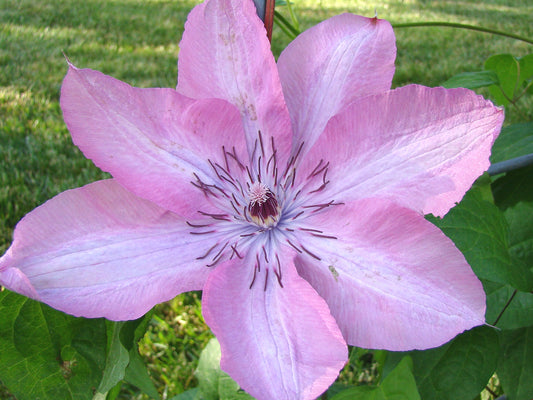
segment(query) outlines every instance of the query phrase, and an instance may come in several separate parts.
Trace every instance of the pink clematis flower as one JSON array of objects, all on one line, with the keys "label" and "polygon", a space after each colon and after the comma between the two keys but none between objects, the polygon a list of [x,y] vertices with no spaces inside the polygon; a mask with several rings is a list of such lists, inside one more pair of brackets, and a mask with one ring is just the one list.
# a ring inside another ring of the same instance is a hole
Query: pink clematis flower
[{"label": "pink clematis flower", "polygon": [[137,89],[94,70],[70,67],[61,89],[61,108],[75,144],[99,167],[114,177],[60,194],[25,216],[15,229],[13,244],[0,260],[0,282],[4,286],[74,315],[124,320],[140,317],[156,304],[186,291],[203,289],[203,315],[220,342],[222,351],[221,366],[248,392],[259,399],[314,399],[327,389],[347,360],[347,345],[395,350],[423,349],[441,345],[462,331],[484,323],[485,297],[482,286],[454,244],[422,216],[428,212],[442,217],[460,199],[478,176],[489,167],[490,148],[502,125],[503,111],[469,90],[408,86],[390,91],[396,50],[393,32],[389,22],[346,14],[333,17],[301,34],[281,55],[276,65],[265,32],[250,0],[209,0],[191,10],[180,47],[178,89]]}]

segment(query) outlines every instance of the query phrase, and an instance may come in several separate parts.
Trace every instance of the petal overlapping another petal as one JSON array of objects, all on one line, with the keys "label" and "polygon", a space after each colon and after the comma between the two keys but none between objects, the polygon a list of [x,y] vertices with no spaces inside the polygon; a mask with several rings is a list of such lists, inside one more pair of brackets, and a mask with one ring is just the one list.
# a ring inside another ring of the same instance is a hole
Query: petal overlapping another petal
[{"label": "petal overlapping another petal", "polygon": [[442,216],[460,200],[473,183],[489,166],[490,149],[503,123],[503,110],[469,90],[436,88],[411,85],[382,94],[367,97],[354,102],[331,120],[301,166],[301,176],[306,176],[321,159],[329,161],[328,179],[331,183],[327,192],[328,196],[345,200],[378,197],[387,198],[417,211]]},{"label": "petal overlapping another petal", "polygon": [[463,331],[484,323],[485,295],[482,286],[459,250],[441,231],[416,212],[382,199],[367,199],[340,206],[345,217],[340,220],[330,211],[308,217],[307,222],[316,228],[335,236],[336,240],[310,236],[301,244],[320,256],[320,260],[301,254],[295,261],[299,274],[310,283],[327,302],[348,344],[368,348],[386,349],[395,351],[436,347],[448,341]]},{"label": "petal overlapping another petal", "polygon": [[274,138],[279,162],[288,156],[291,140],[290,119],[284,100],[277,69],[263,23],[257,16],[253,1],[232,0],[208,1],[194,7],[189,15],[180,46],[178,65],[178,91],[192,98],[217,98],[226,100],[238,108],[242,116],[250,156],[253,154],[259,130],[264,138],[264,145],[269,147]]},{"label": "petal overlapping another petal", "polygon": [[345,342],[326,304],[307,282],[298,276],[291,261],[283,260],[281,267],[281,287],[273,270],[266,272],[269,267],[264,265],[254,278],[252,267],[239,260],[217,267],[209,277],[203,292],[203,313],[206,321],[220,342],[222,353],[221,368],[240,384],[242,388],[259,400],[277,399],[282,400],[309,400],[317,398],[336,378],[347,359],[347,350]]},{"label": "petal overlapping another petal", "polygon": [[188,217],[195,214],[199,206],[206,203],[203,193],[191,184],[195,175],[208,185],[216,176],[207,159],[223,163],[223,146],[231,143],[241,157],[246,154],[243,131],[238,111],[232,106],[221,100],[194,100],[179,94],[174,89],[147,89],[135,88],[102,73],[87,69],[78,69],[71,64],[61,90],[61,105],[66,123],[71,133],[74,143],[101,169],[111,173],[118,182],[132,192],[182,216]]},{"label": "petal overlapping another petal", "polygon": [[322,22],[300,34],[282,53],[278,61],[279,72],[287,105],[291,116],[294,135],[293,145],[298,146],[303,141],[307,150],[323,131],[329,119],[335,115],[348,104],[360,97],[384,92],[390,89],[395,68],[394,63],[396,52],[394,33],[389,22],[375,18],[367,18],[350,14],[342,14]]},{"label": "petal overlapping another petal", "polygon": [[135,319],[141,316],[156,304],[170,299],[182,292],[201,289],[209,272],[204,263],[196,257],[205,251],[205,243],[196,236],[190,234],[182,218],[130,193],[113,180],[104,180],[61,193],[25,216],[16,227],[13,244],[0,260],[0,282],[9,289],[16,290],[46,303],[55,308],[76,316],[95,317],[104,317],[115,320]]}]

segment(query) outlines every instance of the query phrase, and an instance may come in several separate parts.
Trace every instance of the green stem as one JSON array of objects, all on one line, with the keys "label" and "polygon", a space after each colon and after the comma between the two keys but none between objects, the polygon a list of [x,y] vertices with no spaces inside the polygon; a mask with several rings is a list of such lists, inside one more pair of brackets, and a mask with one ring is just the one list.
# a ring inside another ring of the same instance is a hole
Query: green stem
[{"label": "green stem", "polygon": [[393,28],[399,28],[422,27],[449,27],[456,28],[465,29],[483,32],[506,37],[522,41],[533,45],[533,40],[522,36],[510,33],[489,28],[466,24],[448,22],[434,21],[427,21],[425,22],[416,22],[404,23],[392,24]]},{"label": "green stem", "polygon": [[523,120],[528,120],[526,113],[517,103],[517,100],[519,99],[514,99],[509,103],[512,104],[515,108],[515,109],[520,116]]},{"label": "green stem", "polygon": [[501,85],[497,85],[500,91],[503,96],[509,103],[509,104],[513,105],[518,113],[522,119],[526,120],[528,119],[526,115],[522,110],[517,104],[518,98],[513,98],[515,99],[510,98],[504,91]]},{"label": "green stem", "polygon": [[283,23],[282,24],[278,18],[275,18],[275,24],[288,36],[290,40],[294,40],[296,36],[294,34],[291,30],[289,30]]},{"label": "green stem", "polygon": [[516,100],[519,100],[522,96],[526,94],[526,93],[533,84],[533,79],[523,90],[520,94],[516,96]]},{"label": "green stem", "polygon": [[277,11],[275,9],[274,13],[275,17],[275,22],[277,22],[280,27],[287,35],[293,39],[300,33],[294,26]]},{"label": "green stem", "polygon": [[287,0],[287,7],[293,24],[292,26],[299,32],[300,32],[300,28],[299,23],[293,10],[290,0]]}]

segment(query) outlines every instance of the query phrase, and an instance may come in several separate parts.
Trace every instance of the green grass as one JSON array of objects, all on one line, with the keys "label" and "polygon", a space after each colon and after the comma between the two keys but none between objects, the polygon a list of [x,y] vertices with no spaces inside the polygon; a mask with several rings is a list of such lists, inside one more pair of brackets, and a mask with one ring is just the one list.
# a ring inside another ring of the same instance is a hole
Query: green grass
[{"label": "green grass", "polygon": [[[58,103],[60,85],[67,68],[63,52],[78,66],[97,69],[136,86],[174,87],[176,80],[176,62],[179,50],[178,45],[187,14],[196,1],[133,0],[0,0],[0,216],[0,252],[9,246],[13,227],[23,215],[61,191],[88,183],[106,176],[83,157],[71,141],[63,121]],[[378,15],[395,23],[427,20],[457,22],[480,25],[533,38],[533,9],[522,0],[446,1],[384,0],[373,2],[358,0],[295,0],[294,8],[303,30],[328,17],[347,11],[373,17],[376,6]],[[434,87],[457,73],[481,69],[486,58],[493,54],[507,52],[520,56],[532,52],[533,46],[511,39],[471,31],[444,28],[397,29],[398,56],[394,87],[416,82]],[[148,332],[140,346],[162,398],[169,398],[195,385],[193,374],[200,351],[211,335],[202,321],[198,294],[179,295],[174,301],[159,306]],[[288,38],[276,27],[274,33],[273,48],[276,55],[288,44]],[[344,380],[354,380],[358,373],[349,367],[343,374]],[[130,386],[123,389],[123,398],[140,397]],[[8,391],[0,386],[0,398],[8,398]],[[508,117],[514,121],[518,117],[511,111]],[[280,12],[287,16],[287,10],[281,7]]]}]

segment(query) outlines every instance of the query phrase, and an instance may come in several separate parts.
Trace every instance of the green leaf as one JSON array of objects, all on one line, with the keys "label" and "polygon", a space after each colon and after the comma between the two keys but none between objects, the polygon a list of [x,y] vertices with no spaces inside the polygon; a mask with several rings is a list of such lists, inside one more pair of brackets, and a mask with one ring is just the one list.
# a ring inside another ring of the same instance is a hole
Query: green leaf
[{"label": "green leaf", "polygon": [[356,386],[345,390],[335,395],[331,400],[374,400],[381,399],[380,395],[379,388],[375,388],[368,386]]},{"label": "green leaf", "polygon": [[503,388],[509,399],[516,400],[531,400],[533,396],[533,327],[529,327],[511,331],[502,332],[502,348],[503,350],[497,373]]},{"label": "green leaf", "polygon": [[228,375],[220,369],[220,359],[221,357],[220,346],[217,340],[212,338],[200,355],[199,363],[195,375],[199,382],[196,399],[201,400],[253,400],[253,397],[242,391],[237,383]]},{"label": "green leaf", "polygon": [[474,89],[494,85],[498,85],[499,83],[498,77],[494,71],[478,71],[474,72],[468,72],[459,74],[452,77],[445,82],[441,85],[446,88],[457,88],[461,87],[470,89]]},{"label": "green leaf", "polygon": [[116,400],[120,394],[122,389],[123,383],[123,381],[120,381],[104,395],[99,393],[97,393],[93,399],[93,400],[97,400],[101,395],[103,399],[104,400]]},{"label": "green leaf", "polygon": [[118,322],[106,321],[108,342],[107,346],[108,350],[107,355],[106,364],[103,377],[98,388],[98,393],[105,394],[124,379],[140,389],[154,398],[158,398],[158,393],[150,379],[145,366],[143,364],[138,353],[138,342],[145,332],[153,311],[136,320]]},{"label": "green leaf", "polygon": [[484,198],[485,187],[481,185],[474,185],[457,206],[451,209],[443,219],[427,217],[437,226],[452,240],[463,254],[478,277],[484,279],[510,285],[527,292],[533,283],[533,274],[521,263],[513,263],[509,252],[508,231],[507,223],[501,211],[493,204]]},{"label": "green leaf", "polygon": [[[108,356],[118,356],[118,360],[119,368],[113,368],[107,369],[103,379],[109,379],[108,385],[119,382],[123,379],[138,388],[144,393],[155,399],[159,399],[159,395],[156,388],[151,380],[146,367],[138,351],[138,341],[144,336],[149,322],[153,314],[153,310],[138,319],[114,324],[110,322],[111,330],[113,335],[110,344],[110,352]],[[121,370],[127,361],[126,370]],[[118,333],[119,342],[115,341]],[[114,361],[108,357],[109,363]],[[128,353],[126,358],[125,350]],[[111,375],[107,376],[108,371]]]},{"label": "green leaf", "polygon": [[533,78],[533,54],[530,54],[525,56],[518,58],[520,70],[519,84],[521,84],[525,83],[531,79]]},{"label": "green leaf", "polygon": [[219,379],[219,392],[220,400],[254,400],[254,398],[242,390],[239,386],[230,376],[223,372]]},{"label": "green leaf", "polygon": [[[344,383],[334,382],[327,390],[327,399],[331,399],[334,396],[349,388],[355,387],[353,385],[349,385]],[[349,359],[348,364],[351,363]]]},{"label": "green leaf", "polygon": [[[533,267],[533,166],[528,166],[508,173],[504,176],[496,180],[493,184],[494,195],[496,204],[503,210],[506,219],[510,228],[510,252],[516,263],[523,263],[530,271]],[[531,286],[524,291],[532,290],[533,286]]]},{"label": "green leaf", "polygon": [[125,348],[120,339],[120,332],[125,323],[125,322],[106,321],[108,342],[108,350],[105,369],[104,372],[103,377],[98,388],[98,393],[105,394],[119,382],[124,378],[126,368],[130,360],[129,359],[128,349]]},{"label": "green leaf", "polygon": [[[487,302],[486,321],[490,324],[494,325],[499,328],[504,330],[515,329],[528,326],[533,325],[533,294],[519,291],[515,293],[516,290],[509,285],[505,285],[484,280],[483,284],[487,297]],[[512,296],[512,302],[508,303]],[[501,315],[501,313],[507,305],[507,307]],[[499,318],[497,323],[495,324],[497,318]]]},{"label": "green leaf", "polygon": [[106,330],[104,320],[76,318],[53,309],[43,304],[6,290],[0,293],[0,381],[20,400],[51,399],[92,399],[94,388],[98,386],[104,369],[106,345],[105,334]]},{"label": "green leaf", "polygon": [[491,57],[485,61],[485,70],[494,72],[497,76],[498,82],[490,86],[489,90],[495,99],[497,103],[505,106],[509,104],[509,99],[517,101],[529,84],[530,90],[533,89],[533,85],[530,85],[533,74],[533,53],[519,58],[514,57],[509,54],[500,54]]},{"label": "green leaf", "polygon": [[155,312],[154,308],[143,316],[135,320],[126,321],[121,331],[120,338],[125,347],[131,350],[132,348],[137,347],[138,342],[143,338],[148,328],[150,322]]},{"label": "green leaf", "polygon": [[499,54],[488,58],[486,61],[484,66],[485,70],[489,70],[495,72],[498,77],[499,85],[493,85],[488,88],[490,92],[498,104],[505,106],[509,104],[509,99],[513,99],[517,88],[519,64],[515,57],[509,54]]},{"label": "green leaf", "polygon": [[414,351],[406,353],[389,353],[391,363],[407,354],[412,357],[414,368],[414,374],[421,398],[425,400],[443,400],[472,399],[481,392],[496,369],[499,352],[499,340],[495,329],[487,326],[480,326],[458,336],[450,342],[438,348],[421,351]]},{"label": "green leaf", "polygon": [[495,142],[492,149],[491,162],[495,163],[503,161],[533,153],[533,122],[523,123],[515,124],[504,127]]},{"label": "green leaf", "polygon": [[[525,264],[527,268],[531,270],[533,267],[533,202],[527,202],[523,201],[518,203],[513,207],[506,210],[504,213],[510,227],[510,251],[513,258]],[[529,290],[533,289],[530,285]],[[533,175],[530,175],[530,180]]]},{"label": "green leaf", "polygon": [[198,388],[194,388],[186,391],[178,395],[171,398],[170,400],[193,400],[197,399],[198,393]]},{"label": "green leaf", "polygon": [[198,399],[213,400],[218,400],[218,383],[219,377],[222,372],[220,369],[220,360],[221,356],[219,342],[212,338],[201,353],[197,369],[195,375],[199,382],[199,393]]},{"label": "green leaf", "polygon": [[408,400],[418,400],[421,398],[413,375],[413,363],[411,357],[404,357],[397,366],[383,381],[379,386],[383,394],[383,399],[392,400],[399,400],[403,399]]},{"label": "green leaf", "polygon": [[151,397],[153,399],[158,399],[160,398],[159,394],[150,377],[146,366],[138,351],[137,346],[136,346],[130,350],[129,357],[129,363],[126,369],[124,380],[140,389],[144,393]]},{"label": "green leaf", "polygon": [[378,387],[359,386],[350,388],[343,391],[332,397],[331,400],[420,400],[420,398],[412,371],[413,367],[412,360],[407,356],[402,359],[394,369],[383,381]]},{"label": "green leaf", "polygon": [[[523,265],[526,271],[533,269],[533,182],[531,178],[533,174],[533,167],[528,167],[507,173],[493,183],[494,197],[496,203],[502,211],[510,228],[509,241],[510,245],[509,251],[514,265]],[[514,294],[513,298],[499,320],[497,326],[502,329],[514,329],[528,326],[533,324],[533,293],[525,293],[527,286],[527,271],[524,275],[524,291],[515,293],[514,287],[488,282],[483,282],[487,296],[487,310],[486,317],[489,324],[494,322]]]}]

